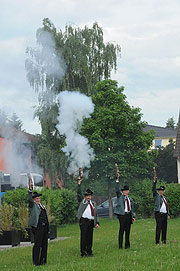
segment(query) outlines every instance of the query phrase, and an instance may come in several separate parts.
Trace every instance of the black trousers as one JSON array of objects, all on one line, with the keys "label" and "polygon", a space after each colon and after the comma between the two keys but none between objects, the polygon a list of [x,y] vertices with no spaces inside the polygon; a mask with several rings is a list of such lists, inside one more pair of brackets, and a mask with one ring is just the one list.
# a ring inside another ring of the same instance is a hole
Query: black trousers
[{"label": "black trousers", "polygon": [[163,243],[166,243],[167,226],[167,213],[165,214],[158,212],[155,213],[156,225],[156,231],[155,240],[156,244],[159,244],[160,239],[160,235],[162,231],[162,237],[161,239]]},{"label": "black trousers", "polygon": [[47,262],[47,257],[48,239],[48,227],[46,226],[39,226],[36,228],[33,227],[32,231],[34,235],[34,244],[33,248],[32,253],[33,264],[35,265],[39,265],[46,264]]},{"label": "black trousers", "polygon": [[81,234],[80,239],[80,244],[81,256],[87,255],[91,255],[92,253],[93,234],[94,224],[94,220],[90,220],[85,218],[81,218],[80,221],[80,230]]},{"label": "black trousers", "polygon": [[128,214],[122,215],[118,215],[119,223],[120,221],[119,237],[119,248],[123,248],[123,237],[125,231],[125,248],[130,248],[130,241],[129,239],[131,226],[132,222],[131,215],[130,213]]}]

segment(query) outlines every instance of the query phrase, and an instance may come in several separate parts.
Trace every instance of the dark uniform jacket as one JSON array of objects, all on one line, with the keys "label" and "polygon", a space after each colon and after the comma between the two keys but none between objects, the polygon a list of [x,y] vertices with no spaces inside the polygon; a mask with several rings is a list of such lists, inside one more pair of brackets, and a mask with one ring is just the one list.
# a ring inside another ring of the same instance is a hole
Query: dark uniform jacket
[{"label": "dark uniform jacket", "polygon": [[[154,181],[153,184],[152,189],[154,201],[154,212],[159,212],[163,203],[163,199],[157,191],[156,188],[156,184]],[[170,215],[169,211],[169,207],[167,212],[168,216]]]},{"label": "dark uniform jacket", "polygon": [[[82,216],[89,203],[88,202],[85,198],[83,200],[83,197],[81,193],[80,185],[78,185],[78,202],[80,202],[80,203],[76,217],[80,220],[80,219]],[[99,224],[99,220],[97,210],[97,206],[95,202],[93,200],[92,202],[94,209],[94,226],[96,226],[96,224]]]},{"label": "dark uniform jacket", "polygon": [[[116,188],[117,199],[117,203],[114,213],[117,215],[125,215],[125,196],[121,193],[119,185],[119,182],[116,182],[115,188]],[[133,208],[133,202],[132,197],[131,199],[128,195],[129,201],[130,199],[131,209],[131,217],[134,218],[135,216]]]},{"label": "dark uniform jacket", "polygon": [[[41,212],[41,210],[40,206],[36,203],[34,201],[32,197],[32,193],[30,190],[28,193],[28,199],[30,212],[30,216],[28,221],[28,225],[36,228],[38,226],[39,216]],[[48,217],[47,212],[45,206],[43,206],[45,209],[46,214],[47,218],[48,221]],[[49,220],[48,222],[48,228],[49,226]]]}]

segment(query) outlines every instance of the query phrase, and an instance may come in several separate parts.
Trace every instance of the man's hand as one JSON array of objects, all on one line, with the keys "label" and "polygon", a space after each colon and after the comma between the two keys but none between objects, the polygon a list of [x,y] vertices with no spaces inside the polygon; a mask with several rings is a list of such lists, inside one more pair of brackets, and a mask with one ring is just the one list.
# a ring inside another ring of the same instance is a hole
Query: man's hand
[{"label": "man's hand", "polygon": [[155,184],[157,181],[157,175],[155,167],[153,167],[154,175],[154,177],[153,180]]},{"label": "man's hand", "polygon": [[96,224],[95,228],[98,229],[99,229],[99,224]]},{"label": "man's hand", "polygon": [[168,216],[168,219],[170,219],[170,216]]},{"label": "man's hand", "polygon": [[33,183],[31,179],[29,179],[29,190],[32,191],[33,189]]},{"label": "man's hand", "polygon": [[132,221],[135,222],[135,218],[133,218]]},{"label": "man's hand", "polygon": [[77,180],[78,185],[80,185],[82,180],[83,179],[79,176],[76,180]]}]

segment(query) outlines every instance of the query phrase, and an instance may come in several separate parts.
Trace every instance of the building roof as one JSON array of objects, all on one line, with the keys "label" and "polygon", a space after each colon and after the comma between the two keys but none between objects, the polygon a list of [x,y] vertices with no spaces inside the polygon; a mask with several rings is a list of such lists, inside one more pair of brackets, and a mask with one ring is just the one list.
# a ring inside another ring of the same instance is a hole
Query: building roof
[{"label": "building roof", "polygon": [[0,126],[0,137],[11,140],[13,139],[17,140],[19,139],[22,143],[26,144],[24,143],[29,143],[35,140],[35,136],[31,134],[18,130],[19,129],[4,126]]},{"label": "building roof", "polygon": [[177,130],[176,129],[168,128],[157,126],[151,125],[147,125],[144,129],[145,133],[146,132],[152,129],[155,131],[155,138],[176,138],[177,132]]},{"label": "building roof", "polygon": [[179,118],[177,131],[176,142],[174,154],[173,156],[176,157],[180,157],[180,112],[179,114]]}]

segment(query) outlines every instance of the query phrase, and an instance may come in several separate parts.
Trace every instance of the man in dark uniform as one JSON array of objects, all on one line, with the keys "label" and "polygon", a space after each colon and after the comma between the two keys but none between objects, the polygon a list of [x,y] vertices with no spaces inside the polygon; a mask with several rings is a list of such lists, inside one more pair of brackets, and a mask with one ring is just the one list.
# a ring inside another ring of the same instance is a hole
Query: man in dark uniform
[{"label": "man in dark uniform", "polygon": [[34,244],[32,254],[33,263],[35,266],[47,264],[47,252],[48,244],[49,224],[47,212],[45,206],[40,203],[40,196],[43,195],[36,192],[32,193],[32,186],[29,187],[28,199],[30,212],[30,216],[28,221],[28,225],[32,226],[32,231],[34,235]]},{"label": "man in dark uniform", "polygon": [[135,218],[133,208],[133,203],[132,199],[128,196],[129,192],[129,188],[126,184],[120,191],[119,184],[119,180],[120,179],[116,178],[116,188],[117,200],[117,204],[114,212],[117,216],[119,220],[120,225],[119,234],[119,249],[122,249],[123,247],[123,236],[125,231],[125,249],[129,249],[130,247],[130,240],[129,240],[131,225],[135,220]]},{"label": "man in dark uniform", "polygon": [[94,256],[92,252],[93,235],[93,231],[94,227],[99,228],[99,223],[96,204],[93,200],[92,202],[91,199],[93,192],[93,191],[89,189],[88,188],[84,194],[84,200],[81,193],[81,189],[80,187],[81,183],[81,179],[80,176],[77,180],[78,184],[78,190],[77,194],[79,203],[80,203],[77,214],[77,218],[79,219],[80,231],[81,231],[80,242],[81,257],[85,257],[89,256],[92,257]]},{"label": "man in dark uniform", "polygon": [[165,187],[164,186],[160,186],[160,187],[156,189],[157,177],[155,174],[154,179],[152,189],[154,201],[154,208],[156,223],[156,231],[155,240],[156,244],[159,244],[160,236],[162,230],[162,243],[165,244],[166,244],[167,225],[167,219],[171,218],[170,217],[169,209],[168,206],[166,198],[164,196]]}]

